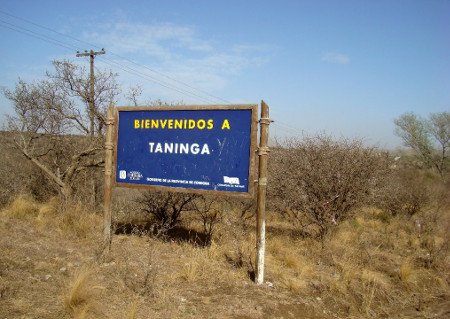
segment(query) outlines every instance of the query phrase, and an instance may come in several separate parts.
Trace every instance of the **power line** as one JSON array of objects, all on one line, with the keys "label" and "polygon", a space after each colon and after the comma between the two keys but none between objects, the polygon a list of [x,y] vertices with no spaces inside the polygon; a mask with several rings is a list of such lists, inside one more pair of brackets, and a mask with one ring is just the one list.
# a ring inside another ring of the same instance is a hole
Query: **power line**
[{"label": "power line", "polygon": [[[204,102],[211,103],[212,100],[204,98],[197,94],[176,87],[166,82],[162,82],[147,74],[138,71],[128,66],[123,65],[115,61],[110,59],[105,59],[111,62],[111,63],[109,63],[102,61],[104,63],[112,67],[116,67],[130,74],[143,78],[143,79],[154,83],[182,94],[188,96],[192,97],[196,99]],[[38,39],[52,44],[60,46],[66,49],[72,50],[76,50],[76,46],[71,46],[60,41],[43,34],[39,33],[33,31],[7,22],[0,19],[0,23],[4,23],[10,26],[0,25],[9,29]],[[115,66],[111,64],[113,63]]]},{"label": "power line", "polygon": [[57,45],[70,50],[74,50],[75,47],[72,47],[60,41],[46,36],[28,29],[15,25],[0,19],[0,23],[7,24],[5,25],[1,25],[2,27],[21,33],[38,39],[52,44]]},{"label": "power line", "polygon": [[217,100],[222,101],[226,103],[230,103],[231,105],[231,102],[219,97],[213,95],[203,90],[194,87],[179,80],[173,78],[161,72],[155,70],[143,64],[140,64],[134,61],[127,58],[114,53],[110,54],[113,55],[119,58],[121,58],[137,66],[139,66],[143,67],[148,70],[162,76],[175,82],[183,85],[191,89],[193,89],[213,98]]},{"label": "power line", "polygon": [[[116,67],[127,73],[143,78],[143,79],[157,84],[164,87],[175,91],[179,93],[193,97],[200,100],[209,102],[211,101],[203,99],[199,96],[184,90],[180,90],[175,87],[168,85],[164,84],[153,78],[145,74],[135,70],[129,67],[121,65],[121,64],[114,61],[108,59],[111,63],[103,62],[112,67]],[[4,21],[0,19],[0,23],[4,23],[8,25],[0,25],[1,26],[9,29],[35,38],[46,42],[52,44],[57,45],[66,49],[72,50],[76,50],[76,47],[68,45],[62,42],[55,39],[39,33],[37,33],[28,29],[20,27],[10,23]],[[115,66],[111,64],[112,62]]]},{"label": "power line", "polygon": [[271,124],[277,129],[277,128],[286,133],[293,135],[301,135],[304,133],[301,131],[296,129],[292,129],[283,125],[278,124],[275,122]]},{"label": "power line", "polygon": [[[214,102],[213,100],[201,96],[193,92],[177,87],[170,83],[157,79],[150,75],[120,63],[111,59],[105,58],[101,62],[111,67],[115,67],[125,72],[141,78],[145,80],[187,96],[208,103]],[[0,19],[0,23],[4,23],[3,27],[38,39],[64,48],[70,50],[76,50],[76,47],[45,35],[16,25]],[[143,64],[138,63],[126,57],[110,52],[111,55],[126,61],[136,66],[144,68],[154,73],[164,77],[170,80],[185,86],[191,89],[202,93],[217,100],[231,104],[231,102],[219,97],[213,95],[203,90],[194,87],[182,81],[178,80],[163,73],[153,69]],[[1,10],[0,13],[25,22],[40,28],[81,43],[89,45],[93,47],[99,47],[96,45],[79,39],[23,18],[11,14]],[[303,134],[304,133],[300,130],[280,121],[273,124],[287,133]]]},{"label": "power line", "polygon": [[[126,57],[124,57],[112,52],[109,52],[110,54],[119,58],[127,61],[132,64],[137,66],[142,67],[154,73],[164,77],[179,84],[183,85],[191,89],[202,93],[217,100],[227,103],[232,103],[224,99],[211,94],[203,90],[190,85],[182,81],[176,79],[165,74],[161,72],[151,68],[143,64],[138,63]],[[61,36],[69,38],[78,42],[86,44],[93,47],[98,47],[97,45],[78,39],[74,37],[55,30],[51,28],[38,24],[34,22],[14,15],[4,11],[0,9],[0,13],[8,16],[22,21],[43,29],[57,34]],[[163,86],[175,90],[170,83],[164,82],[166,85],[162,85],[160,79],[159,81],[151,77],[153,82]],[[181,90],[177,90],[179,93],[186,94],[182,92],[190,92],[185,90],[179,89]],[[189,93],[197,97],[200,96],[191,92]],[[38,34],[34,32],[28,31],[35,34]],[[206,99],[207,101],[211,101],[210,99]],[[52,40],[58,42],[60,41],[54,40]],[[11,25],[13,24],[7,23]],[[21,27],[15,26],[19,28]]]},{"label": "power line", "polygon": [[126,66],[123,65],[113,60],[105,58],[101,62],[108,65],[112,67],[116,67],[127,73],[137,76],[143,79],[157,84],[161,86],[191,97],[204,102],[211,103],[211,100],[206,99],[196,94],[191,92],[185,91],[181,89],[167,85],[163,82],[161,82],[148,75],[130,67]]},{"label": "power line", "polygon": [[284,122],[277,120],[275,122],[279,127],[283,127],[288,130],[301,134],[305,133],[302,130],[288,124]]},{"label": "power line", "polygon": [[[147,74],[135,69],[110,59],[104,58],[109,62],[101,61],[101,62],[111,67],[115,67],[125,72],[141,78],[145,80],[190,97],[207,103],[213,102],[212,100],[201,96],[192,92],[175,87],[169,83],[158,80]],[[16,25],[0,19],[0,26],[35,38],[71,51],[77,49],[76,47],[45,35]],[[286,123],[277,120],[273,125],[288,133],[295,134],[303,134],[304,132]],[[111,53],[113,55],[126,60],[138,66],[143,66],[119,55]],[[38,26],[58,34],[65,35],[59,32],[36,24]],[[88,43],[80,40],[79,40],[70,36],[66,36],[80,42]],[[221,100],[230,104],[231,102],[218,98]],[[1,9],[0,13],[4,13]],[[151,70],[157,73],[158,71]],[[144,66],[147,69],[151,69]],[[170,79],[170,77],[164,76]],[[28,22],[33,24],[32,22]],[[165,74],[159,73],[163,75]]]},{"label": "power line", "polygon": [[[161,82],[146,74],[138,71],[134,69],[127,66],[122,65],[115,61],[109,59],[105,59],[111,63],[100,61],[112,67],[116,67],[127,73],[137,76],[143,79],[154,83],[166,88],[170,89],[179,93],[207,103],[211,103],[212,101],[204,98],[194,93],[177,88]],[[27,35],[52,44],[57,45],[69,50],[75,50],[76,47],[68,45],[60,41],[30,30],[7,22],[0,19],[0,23],[8,24],[6,25],[0,25],[11,30]]]}]

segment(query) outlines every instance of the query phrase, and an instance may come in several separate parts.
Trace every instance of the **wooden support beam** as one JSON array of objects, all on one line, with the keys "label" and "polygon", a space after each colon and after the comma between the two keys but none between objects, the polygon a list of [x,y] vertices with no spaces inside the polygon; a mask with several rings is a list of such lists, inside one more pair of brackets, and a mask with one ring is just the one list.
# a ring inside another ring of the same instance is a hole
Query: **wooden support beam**
[{"label": "wooden support beam", "polygon": [[256,246],[257,250],[256,254],[256,264],[255,283],[259,285],[263,283],[264,279],[265,240],[265,226],[266,204],[267,176],[267,172],[268,154],[269,150],[268,146],[269,126],[270,122],[269,115],[269,106],[262,100],[261,105],[260,134],[260,140],[258,152],[259,158],[257,201],[256,221],[257,226],[256,237],[257,241]]},{"label": "wooden support beam", "polygon": [[112,213],[112,185],[113,163],[114,135],[114,127],[115,123],[114,112],[114,106],[109,106],[107,113],[107,126],[105,146],[105,168],[104,191],[104,225],[103,229],[104,237],[104,253],[109,253],[111,246],[111,235]]}]

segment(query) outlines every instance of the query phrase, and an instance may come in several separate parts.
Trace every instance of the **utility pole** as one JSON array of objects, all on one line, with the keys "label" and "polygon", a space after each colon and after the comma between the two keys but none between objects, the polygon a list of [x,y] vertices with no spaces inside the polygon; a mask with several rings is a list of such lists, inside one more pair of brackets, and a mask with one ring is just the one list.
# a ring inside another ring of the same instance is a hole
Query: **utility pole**
[{"label": "utility pole", "polygon": [[90,58],[90,84],[89,101],[88,99],[89,105],[90,128],[90,136],[93,138],[95,135],[95,106],[94,101],[95,95],[94,86],[95,82],[94,67],[94,60],[96,55],[100,55],[106,53],[104,49],[100,51],[93,51],[92,49],[89,51],[85,50],[84,53],[79,53],[81,52],[77,51],[76,57],[84,57],[89,56]]},{"label": "utility pole", "polygon": [[[90,73],[89,94],[88,101],[89,107],[90,133],[91,143],[94,143],[95,133],[95,119],[96,115],[95,100],[95,91],[94,86],[95,88],[94,61],[96,55],[106,54],[105,49],[104,51],[103,47],[101,51],[95,51],[91,49],[90,51],[85,50],[83,54],[77,51],[76,57],[83,57],[90,56]],[[94,207],[97,199],[97,184],[95,178],[92,177],[91,180],[92,193],[91,200],[91,205]],[[99,134],[102,132],[98,132]]]}]

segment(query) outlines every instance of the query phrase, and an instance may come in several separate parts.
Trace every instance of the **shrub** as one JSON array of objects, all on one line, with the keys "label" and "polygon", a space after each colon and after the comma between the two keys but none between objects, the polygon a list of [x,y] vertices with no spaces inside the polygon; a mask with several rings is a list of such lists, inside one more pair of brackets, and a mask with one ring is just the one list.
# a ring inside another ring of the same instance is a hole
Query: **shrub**
[{"label": "shrub", "polygon": [[416,169],[401,169],[391,173],[384,186],[377,197],[376,201],[376,205],[395,216],[399,214],[411,216],[417,213],[429,202],[430,198],[429,184],[424,176]]},{"label": "shrub", "polygon": [[210,246],[213,236],[218,224],[222,221],[222,210],[218,207],[218,203],[216,199],[212,197],[206,197],[202,196],[196,199],[193,203],[193,207],[203,227],[203,232],[205,236],[205,239],[203,243],[204,246]]},{"label": "shrub", "polygon": [[274,151],[269,166],[270,181],[268,190],[270,200],[276,209],[288,214],[290,218],[296,220],[304,228],[312,229],[317,236],[323,237],[331,227],[347,217],[352,208],[365,202],[374,188],[378,186],[385,174],[387,165],[386,156],[373,147],[365,147],[361,140],[333,140],[330,136],[321,135],[302,139],[291,139],[280,145]]},{"label": "shrub", "polygon": [[183,211],[192,210],[192,202],[201,195],[156,191],[144,191],[138,201],[141,205],[141,211],[147,215],[152,216],[153,235],[162,236],[166,235],[168,231],[178,225],[180,220],[180,216]]},{"label": "shrub", "polygon": [[7,132],[0,132],[0,144],[2,147],[2,151],[0,154],[0,163],[3,163],[0,167],[0,206],[5,206],[19,194],[25,194],[29,195],[38,201],[43,201],[47,200],[55,195],[55,190],[43,173],[30,162],[21,154],[9,145],[7,140],[11,138],[12,134]]}]

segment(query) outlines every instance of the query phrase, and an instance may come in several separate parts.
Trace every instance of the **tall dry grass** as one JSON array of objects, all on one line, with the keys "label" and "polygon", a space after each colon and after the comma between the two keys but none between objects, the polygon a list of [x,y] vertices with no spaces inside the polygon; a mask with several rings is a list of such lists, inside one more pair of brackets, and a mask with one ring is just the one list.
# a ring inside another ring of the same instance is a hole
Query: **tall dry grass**
[{"label": "tall dry grass", "polygon": [[99,291],[101,291],[102,287],[95,285],[93,274],[93,271],[85,268],[78,271],[75,275],[70,283],[64,298],[64,306],[68,314],[72,316],[75,319],[95,318],[98,313],[98,303]]},{"label": "tall dry grass", "polygon": [[127,316],[127,319],[136,319],[138,306],[138,302],[136,300],[132,302],[129,308]]},{"label": "tall dry grass", "polygon": [[7,218],[14,218],[28,220],[34,223],[41,228],[51,228],[66,235],[72,236],[78,239],[86,239],[96,235],[97,229],[101,223],[101,217],[94,213],[89,212],[82,204],[76,203],[63,206],[58,197],[51,198],[49,201],[43,203],[35,201],[31,196],[25,195],[20,195],[11,201],[0,213],[3,216]]},{"label": "tall dry grass", "polygon": [[1,214],[6,217],[24,219],[33,219],[37,217],[39,212],[40,206],[30,195],[23,194],[25,195],[19,195],[12,200],[2,211]]},{"label": "tall dry grass", "polygon": [[[341,225],[336,232],[325,244],[322,260],[327,260],[334,275],[327,279],[330,297],[348,303],[349,313],[371,317],[388,316],[397,311],[420,308],[424,304],[433,304],[436,299],[450,296],[447,282],[449,278],[447,271],[442,272],[445,267],[445,255],[449,256],[449,251],[441,245],[440,249],[442,256],[435,258],[433,267],[426,263],[422,262],[422,258],[430,258],[429,254],[421,243],[426,240],[414,221],[404,216],[398,216],[387,221],[378,219],[379,211],[371,209],[367,209]],[[443,234],[437,230],[433,236],[436,244],[443,243]]]}]

